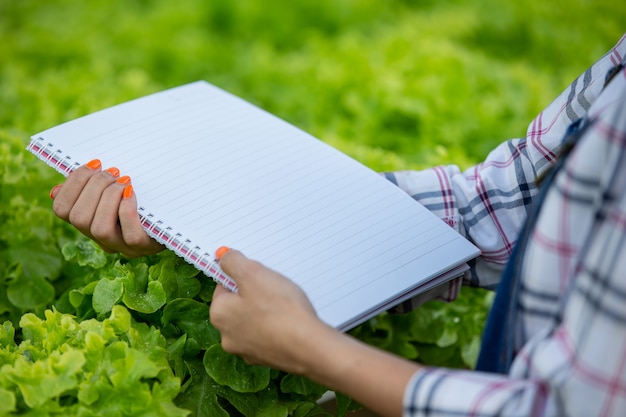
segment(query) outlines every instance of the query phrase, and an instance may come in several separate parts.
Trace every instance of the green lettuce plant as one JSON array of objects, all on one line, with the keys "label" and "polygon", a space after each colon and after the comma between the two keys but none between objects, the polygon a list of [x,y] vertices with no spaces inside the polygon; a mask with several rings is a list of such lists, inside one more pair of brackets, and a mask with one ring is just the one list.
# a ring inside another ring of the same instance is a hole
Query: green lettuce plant
[{"label": "green lettuce plant", "polygon": [[68,293],[69,309],[82,317],[102,318],[121,305],[127,309],[136,321],[158,330],[166,342],[171,371],[183,382],[175,402],[182,407],[193,411],[195,416],[226,416],[239,413],[246,416],[276,416],[297,415],[302,417],[324,414],[324,410],[315,402],[327,389],[298,376],[285,374],[265,367],[247,365],[241,358],[228,354],[221,349],[219,332],[210,324],[209,305],[216,283],[168,250],[153,256],[129,260],[116,256],[107,256],[105,265],[100,264],[102,252],[90,242],[68,242],[62,249],[66,262],[83,264],[84,283]]},{"label": "green lettuce plant", "polygon": [[175,405],[173,401],[180,389],[180,381],[173,373],[167,361],[166,341],[157,329],[132,320],[128,310],[118,305],[113,308],[108,318],[77,321],[73,316],[61,313],[54,309],[45,311],[43,319],[29,312],[21,318],[19,325],[21,340],[16,342],[16,329],[8,321],[0,329],[0,415],[47,416],[71,416],[92,417],[109,415],[124,416],[188,416],[190,412]]}]

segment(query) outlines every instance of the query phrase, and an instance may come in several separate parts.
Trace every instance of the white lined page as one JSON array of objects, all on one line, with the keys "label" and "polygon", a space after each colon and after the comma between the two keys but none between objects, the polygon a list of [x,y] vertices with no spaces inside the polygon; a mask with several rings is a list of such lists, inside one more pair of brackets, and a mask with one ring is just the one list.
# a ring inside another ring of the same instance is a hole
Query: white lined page
[{"label": "white lined page", "polygon": [[44,144],[59,155],[70,156],[74,167],[99,157],[105,168],[115,166],[131,177],[139,205],[151,214],[151,219],[171,228],[201,252],[213,253],[221,245],[234,247],[294,280],[306,291],[321,318],[336,327],[341,328],[407,292],[476,256],[477,249],[399,189],[369,169],[304,132],[266,112],[205,82],[197,82],[131,101],[58,126],[33,136],[31,144]]}]

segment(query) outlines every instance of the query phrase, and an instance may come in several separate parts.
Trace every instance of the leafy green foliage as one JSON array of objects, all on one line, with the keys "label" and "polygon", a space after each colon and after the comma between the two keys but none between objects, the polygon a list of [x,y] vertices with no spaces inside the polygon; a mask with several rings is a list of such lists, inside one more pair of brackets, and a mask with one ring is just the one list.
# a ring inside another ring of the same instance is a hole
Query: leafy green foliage
[{"label": "leafy green foliage", "polygon": [[145,345],[144,339],[163,338],[171,373],[182,381],[179,394],[174,401],[178,406],[193,411],[195,415],[231,415],[236,412],[248,416],[285,416],[297,412],[303,416],[324,412],[315,402],[327,389],[302,378],[283,374],[268,368],[248,365],[240,358],[226,353],[221,349],[219,333],[210,323],[208,305],[215,283],[168,250],[153,256],[130,260],[111,255],[101,258],[102,252],[93,244],[79,240],[65,243],[62,252],[75,271],[82,267],[84,280],[70,291],[69,301],[74,313],[91,320],[102,319],[122,306],[132,315],[135,321],[155,330],[156,334],[147,336],[136,342]]},{"label": "leafy green foliage", "polygon": [[238,392],[257,392],[267,387],[270,380],[270,369],[265,367],[251,366],[246,365],[243,359],[237,356],[230,355],[223,350],[220,344],[213,344],[204,354],[203,362],[206,372],[210,376],[220,384],[227,386]]},{"label": "leafy green foliage", "polygon": [[77,322],[73,317],[54,310],[46,310],[44,320],[31,313],[25,314],[20,321],[23,339],[19,344],[14,341],[15,330],[9,321],[0,330],[2,344],[0,356],[0,394],[6,401],[0,402],[0,411],[4,415],[25,415],[30,413],[45,416],[93,416],[108,415],[131,416],[141,415],[166,416],[187,416],[190,412],[174,405],[172,400],[179,393],[180,381],[173,374],[165,356],[165,340],[156,329],[133,321],[125,308],[116,305],[109,317],[100,321],[94,319]]},{"label": "leafy green foliage", "polygon": [[7,131],[0,131],[0,158],[0,254],[0,320],[9,320],[16,326],[23,313],[42,309],[51,304],[56,298],[55,285],[61,285],[62,260],[58,244],[66,236],[75,232],[64,229],[44,203],[47,196],[47,187],[52,176],[48,169],[42,170],[33,164],[23,150],[23,141],[18,139]]},{"label": "leafy green foliage", "polygon": [[[151,415],[182,415],[179,406],[198,416],[314,416],[327,414],[315,402],[326,389],[303,378],[273,370],[253,368],[221,352],[218,332],[211,326],[207,312],[215,284],[169,252],[133,260],[104,253],[51,213],[48,190],[63,179],[23,150],[30,134],[68,120],[147,93],[204,78],[286,119],[376,170],[409,169],[448,163],[471,166],[499,141],[523,134],[530,119],[574,78],[613,44],[622,33],[626,10],[611,0],[497,2],[493,0],[462,1],[278,0],[272,2],[215,0],[147,1],[143,0],[41,1],[0,1],[0,299],[0,363],[0,413],[39,411],[37,415],[72,415],[79,408],[82,416],[116,414],[104,406],[104,399],[127,410],[127,415],[149,415],[116,398],[130,392],[155,411]],[[405,316],[382,314],[351,333],[369,343],[427,364],[471,368],[479,348],[479,337],[491,297],[480,290],[464,289],[457,303],[432,302]],[[338,394],[338,416],[355,407],[348,398]],[[98,383],[85,384],[88,375]]]},{"label": "leafy green foliage", "polygon": [[486,314],[492,298],[491,294],[486,295],[471,288],[462,288],[460,298],[453,303],[443,304],[438,301],[428,302],[411,312],[404,315],[382,314],[352,331],[353,336],[401,356],[431,365],[446,366],[461,368],[473,368],[476,362],[480,345],[480,338],[486,318]]}]

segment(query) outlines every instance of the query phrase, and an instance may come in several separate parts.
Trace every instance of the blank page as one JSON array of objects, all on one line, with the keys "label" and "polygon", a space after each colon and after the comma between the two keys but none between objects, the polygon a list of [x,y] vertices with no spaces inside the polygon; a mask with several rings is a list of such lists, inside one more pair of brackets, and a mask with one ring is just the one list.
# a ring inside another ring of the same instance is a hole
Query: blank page
[{"label": "blank page", "polygon": [[65,175],[94,158],[99,158],[105,168],[115,166],[131,177],[146,230],[207,273],[214,270],[213,254],[222,244],[234,248],[293,279],[307,293],[320,317],[332,326],[344,329],[380,306],[476,256],[478,252],[475,247],[399,189],[371,170],[299,129],[252,105],[203,81],[199,81],[134,100],[63,124],[33,136],[28,148]]}]

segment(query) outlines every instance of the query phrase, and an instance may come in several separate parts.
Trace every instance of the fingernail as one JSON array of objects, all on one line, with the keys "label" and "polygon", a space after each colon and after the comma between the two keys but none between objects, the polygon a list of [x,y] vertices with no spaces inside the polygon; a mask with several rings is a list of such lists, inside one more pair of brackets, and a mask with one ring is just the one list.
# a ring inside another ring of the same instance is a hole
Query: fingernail
[{"label": "fingernail", "polygon": [[87,167],[93,170],[97,170],[101,168],[101,161],[98,159],[93,159],[86,164]]},{"label": "fingernail", "polygon": [[128,185],[124,188],[122,196],[124,198],[122,199],[127,199],[133,196],[133,189],[132,185]]},{"label": "fingernail", "polygon": [[219,261],[222,257],[225,254],[231,250],[229,247],[225,246],[222,246],[218,248],[215,253],[216,259]]},{"label": "fingernail", "polygon": [[112,167],[108,169],[105,171],[109,173],[115,178],[119,177],[120,173],[120,171],[119,169],[115,167]]},{"label": "fingernail", "polygon": [[126,176],[123,176],[118,179],[117,178],[117,183],[119,183],[125,185],[130,183],[130,177],[125,175]]},{"label": "fingernail", "polygon": [[50,198],[53,199],[54,199],[57,191],[62,185],[60,184],[53,187],[50,192]]}]

